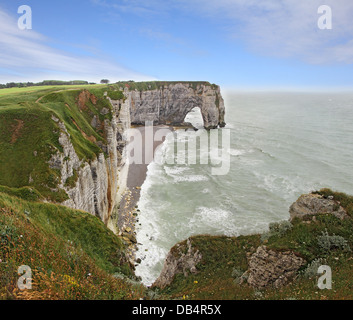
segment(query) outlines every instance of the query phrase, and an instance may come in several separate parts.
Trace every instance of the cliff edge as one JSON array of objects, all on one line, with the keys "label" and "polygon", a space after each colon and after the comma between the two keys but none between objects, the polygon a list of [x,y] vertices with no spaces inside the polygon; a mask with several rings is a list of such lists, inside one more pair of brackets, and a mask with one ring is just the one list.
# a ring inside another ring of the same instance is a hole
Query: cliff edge
[{"label": "cliff edge", "polygon": [[60,203],[71,208],[86,211],[98,217],[114,231],[114,225],[109,222],[115,206],[118,205],[126,188],[126,174],[128,165],[124,154],[125,146],[124,133],[132,125],[144,125],[146,121],[152,121],[156,124],[183,125],[186,114],[197,106],[201,109],[205,128],[224,127],[224,103],[219,86],[205,82],[138,82],[128,81],[110,85],[86,86],[79,88],[57,88],[39,89],[30,93],[0,97],[0,127],[4,130],[0,131],[0,185],[15,189],[28,187],[38,192],[40,200]]}]

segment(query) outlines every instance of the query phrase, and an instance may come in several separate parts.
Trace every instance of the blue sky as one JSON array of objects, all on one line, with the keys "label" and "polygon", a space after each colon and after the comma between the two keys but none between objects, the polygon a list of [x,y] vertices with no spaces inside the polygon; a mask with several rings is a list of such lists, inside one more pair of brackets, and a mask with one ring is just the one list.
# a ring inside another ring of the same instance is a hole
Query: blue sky
[{"label": "blue sky", "polygon": [[[40,81],[46,79],[59,79],[66,80],[81,79],[96,82],[105,77],[112,81],[125,80],[206,80],[227,88],[244,89],[353,89],[353,2],[349,0],[288,0],[284,1],[276,0],[150,0],[74,0],[48,1],[38,0],[6,1],[0,0],[0,83],[15,81]],[[318,8],[323,4],[331,6],[333,30],[320,30],[317,25],[319,17]],[[17,20],[21,15],[17,13],[18,7],[25,4],[32,8],[32,30],[19,30]]]}]

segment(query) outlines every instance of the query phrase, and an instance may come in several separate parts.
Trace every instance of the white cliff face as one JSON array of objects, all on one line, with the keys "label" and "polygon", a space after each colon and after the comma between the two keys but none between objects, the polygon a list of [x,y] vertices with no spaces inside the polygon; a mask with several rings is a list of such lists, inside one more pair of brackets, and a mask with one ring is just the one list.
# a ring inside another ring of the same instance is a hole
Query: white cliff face
[{"label": "white cliff face", "polygon": [[[105,108],[101,109],[102,114],[112,113],[112,120],[105,119],[104,124],[104,135],[106,139],[106,144],[97,142],[102,151],[95,159],[88,162],[79,159],[71,142],[69,134],[64,124],[53,115],[52,120],[59,124],[60,132],[59,142],[64,152],[58,150],[49,161],[49,167],[61,171],[61,180],[58,187],[66,192],[69,198],[61,204],[72,208],[86,211],[97,216],[114,231],[114,227],[110,220],[111,213],[125,191],[129,165],[126,161],[125,150],[125,133],[131,124],[145,124],[145,121],[152,121],[156,124],[164,124],[179,125],[184,123],[185,115],[195,107],[200,107],[206,128],[214,128],[225,125],[224,120],[224,103],[218,86],[202,83],[181,83],[171,83],[163,85],[157,90],[134,91],[124,88],[125,100],[113,100],[106,96],[112,107],[111,111]],[[95,115],[90,123],[92,127],[97,128],[100,124],[98,119]],[[73,182],[67,183],[70,178]]]},{"label": "white cliff face", "polygon": [[[123,142],[118,140],[127,128],[119,120],[119,108],[123,101],[118,101],[110,100],[112,107],[112,112],[113,116],[111,121],[106,119],[104,122],[104,127],[107,144],[101,147],[107,154],[101,153],[93,161],[85,162],[79,159],[71,142],[70,135],[64,125],[59,119],[52,117],[53,121],[57,122],[61,130],[59,141],[63,149],[63,153],[59,151],[50,159],[49,164],[51,168],[60,170],[61,174],[61,181],[58,187],[66,191],[69,198],[61,204],[69,207],[86,211],[99,217],[106,224],[116,202],[116,198],[119,180],[119,172],[121,160],[121,156],[118,144]],[[76,174],[76,181],[74,186],[66,184],[67,180]],[[94,118],[91,123],[94,125]]]},{"label": "white cliff face", "polygon": [[206,84],[180,83],[171,83],[160,87],[160,89],[143,91],[130,91],[125,87],[124,92],[127,97],[127,101],[130,106],[131,123],[136,124],[145,124],[145,120],[152,121],[156,124],[165,124],[178,125],[183,124],[186,115],[195,107],[200,107],[203,118],[205,128],[215,128],[219,126],[224,126],[224,111],[225,113],[224,102],[220,90],[218,86]]}]

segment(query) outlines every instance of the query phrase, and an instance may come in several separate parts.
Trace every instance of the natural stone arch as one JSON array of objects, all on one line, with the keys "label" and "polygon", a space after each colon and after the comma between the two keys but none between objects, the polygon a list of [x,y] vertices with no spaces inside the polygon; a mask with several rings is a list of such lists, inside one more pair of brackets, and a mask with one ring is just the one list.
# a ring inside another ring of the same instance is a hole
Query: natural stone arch
[{"label": "natural stone arch", "polygon": [[[199,129],[204,127],[204,121],[201,109],[200,107],[196,106],[197,107],[193,107],[186,115],[184,119],[184,123],[191,123],[194,127]],[[194,122],[191,122],[191,119],[189,119],[189,116],[193,114],[199,118],[194,119]]]},{"label": "natural stone arch", "polygon": [[130,106],[130,115],[132,124],[136,124],[143,125],[148,117],[155,124],[182,125],[186,116],[193,108],[200,107],[205,128],[210,129],[224,126],[224,104],[219,87],[208,84],[202,84],[196,85],[192,83],[172,83],[159,89],[143,91],[132,91],[126,90],[127,102]]}]

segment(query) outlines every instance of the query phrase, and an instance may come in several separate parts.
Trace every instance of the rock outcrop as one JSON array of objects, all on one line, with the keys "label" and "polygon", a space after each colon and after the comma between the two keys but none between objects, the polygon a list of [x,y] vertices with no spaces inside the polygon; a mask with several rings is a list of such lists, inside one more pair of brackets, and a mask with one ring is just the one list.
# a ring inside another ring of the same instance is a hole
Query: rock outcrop
[{"label": "rock outcrop", "polygon": [[193,247],[190,239],[187,238],[186,245],[178,244],[169,252],[164,264],[163,270],[158,278],[151,287],[158,287],[163,289],[171,283],[176,275],[182,273],[187,277],[189,272],[194,274],[197,273],[196,265],[201,261],[202,257],[201,253]]},{"label": "rock outcrop", "polygon": [[317,194],[305,194],[300,196],[298,200],[292,204],[289,210],[290,216],[290,220],[292,220],[296,217],[303,219],[311,218],[313,215],[322,214],[331,214],[335,216],[340,219],[344,219],[348,217],[346,210],[342,207],[338,201],[336,201],[332,198],[325,198],[321,195]]},{"label": "rock outcrop", "polygon": [[278,288],[288,283],[296,274],[298,270],[305,262],[305,260],[297,256],[292,252],[288,251],[284,252],[277,252],[269,249],[264,246],[259,246],[254,254],[252,254],[248,262],[249,266],[247,283],[255,288],[262,289],[271,286]]},{"label": "rock outcrop", "polygon": [[209,83],[168,82],[162,85],[157,89],[140,91],[136,89],[131,91],[128,87],[122,88],[130,106],[131,124],[145,125],[145,121],[152,121],[156,124],[179,125],[183,124],[186,116],[193,108],[198,107],[200,108],[204,122],[204,128],[209,129],[225,126],[224,118],[225,112],[224,101],[221,94],[219,86],[209,84]]}]

